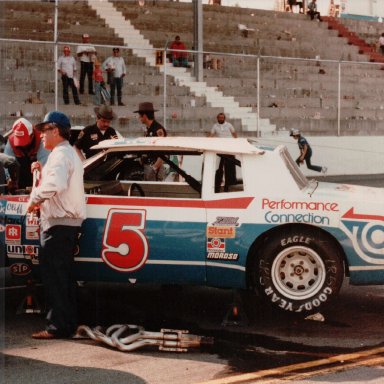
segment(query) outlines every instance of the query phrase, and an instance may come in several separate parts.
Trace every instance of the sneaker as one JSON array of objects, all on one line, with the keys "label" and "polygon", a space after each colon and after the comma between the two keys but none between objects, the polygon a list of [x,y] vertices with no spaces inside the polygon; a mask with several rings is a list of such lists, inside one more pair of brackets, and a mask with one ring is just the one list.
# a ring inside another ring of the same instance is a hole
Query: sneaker
[{"label": "sneaker", "polygon": [[327,171],[327,167],[322,167],[321,171],[324,175]]},{"label": "sneaker", "polygon": [[118,105],[120,106],[124,106],[126,105],[122,102],[119,102]]}]

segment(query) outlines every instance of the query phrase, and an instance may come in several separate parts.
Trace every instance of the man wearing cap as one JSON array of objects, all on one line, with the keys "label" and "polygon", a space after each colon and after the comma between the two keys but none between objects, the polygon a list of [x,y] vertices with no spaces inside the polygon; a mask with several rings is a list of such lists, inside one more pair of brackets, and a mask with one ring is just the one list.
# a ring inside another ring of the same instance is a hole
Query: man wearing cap
[{"label": "man wearing cap", "polygon": [[[163,137],[167,136],[167,132],[163,126],[154,119],[154,112],[158,111],[154,109],[153,104],[150,102],[144,102],[139,104],[139,109],[133,112],[139,114],[139,118],[142,124],[146,125],[146,137]],[[165,170],[163,164],[163,159],[156,157],[145,156],[142,160],[143,160],[144,172],[144,180],[149,181],[160,181],[164,180],[165,176]]]},{"label": "man wearing cap", "polygon": [[96,123],[92,125],[85,127],[80,133],[77,139],[74,144],[74,146],[79,156],[82,161],[92,156],[99,151],[89,149],[93,146],[96,145],[101,141],[109,139],[113,139],[117,138],[117,134],[114,128],[110,127],[111,122],[115,116],[110,106],[103,105],[100,107],[96,107],[94,110],[96,114]]},{"label": "man wearing cap", "polygon": [[18,188],[23,189],[32,185],[32,175],[30,171],[31,165],[34,161],[38,161],[43,165],[45,164],[50,153],[44,146],[41,140],[40,132],[34,128],[30,121],[24,118],[19,118],[13,123],[12,132],[9,137],[4,150],[5,155],[16,157],[16,158],[20,165],[20,173],[18,183]]},{"label": "man wearing cap", "polygon": [[74,77],[77,71],[76,62],[74,58],[70,53],[70,47],[65,45],[63,51],[64,55],[59,57],[57,65],[58,65],[58,71],[61,75],[63,90],[63,99],[65,104],[69,104],[69,99],[68,88],[71,88],[75,104],[79,106],[80,102],[77,89],[74,82]]},{"label": "man wearing cap", "polygon": [[113,56],[108,57],[104,62],[102,66],[103,70],[107,71],[110,88],[111,99],[109,104],[114,105],[115,99],[115,89],[117,92],[117,98],[119,107],[125,105],[122,101],[122,93],[123,79],[126,74],[126,68],[124,60],[120,55],[120,51],[119,48],[113,48]]},{"label": "man wearing cap", "polygon": [[323,167],[311,164],[312,150],[308,142],[305,137],[301,135],[301,133],[299,129],[291,129],[290,132],[290,136],[297,140],[300,152],[300,156],[296,159],[296,162],[299,166],[305,161],[308,169],[318,172],[326,173],[327,171],[327,167]]},{"label": "man wearing cap", "polygon": [[96,51],[95,47],[89,44],[90,40],[90,36],[87,34],[82,34],[82,42],[83,44],[77,47],[77,55],[80,61],[81,66],[80,71],[80,94],[83,94],[84,92],[85,77],[87,76],[88,80],[88,93],[94,95],[93,86],[93,64],[96,59]]},{"label": "man wearing cap", "polygon": [[[27,205],[27,213],[33,213],[40,210],[40,237],[41,245],[39,253],[39,260],[42,282],[44,287],[48,309],[46,326],[45,330],[31,334],[34,339],[50,339],[71,337],[75,332],[77,327],[76,282],[73,275],[74,269],[74,252],[82,223],[86,216],[86,210],[83,179],[83,166],[74,149],[69,143],[70,131],[70,121],[66,115],[58,111],[54,111],[47,114],[42,123],[36,125],[36,129],[40,131],[45,148],[51,152],[46,164],[42,169],[42,175],[39,184],[33,188]],[[32,168],[41,168],[40,163],[34,163]]]}]

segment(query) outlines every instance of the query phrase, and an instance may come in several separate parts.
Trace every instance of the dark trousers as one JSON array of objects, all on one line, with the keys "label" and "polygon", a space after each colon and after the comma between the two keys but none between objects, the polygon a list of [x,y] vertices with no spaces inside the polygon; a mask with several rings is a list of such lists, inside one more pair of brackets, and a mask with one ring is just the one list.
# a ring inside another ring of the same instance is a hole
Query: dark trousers
[{"label": "dark trousers", "polygon": [[321,22],[321,17],[319,12],[315,11],[308,11],[309,16],[310,15],[312,21],[316,16]]},{"label": "dark trousers", "polygon": [[113,77],[110,82],[110,89],[111,99],[111,103],[114,103],[115,97],[115,91],[117,91],[117,97],[118,103],[121,103],[122,101],[122,94],[123,78],[121,77]]},{"label": "dark trousers", "polygon": [[80,83],[80,94],[84,94],[84,87],[85,79],[86,75],[88,79],[88,92],[89,94],[93,94],[93,64],[91,61],[90,63],[86,62],[81,62]]},{"label": "dark trousers", "polygon": [[75,104],[80,104],[80,102],[77,89],[74,83],[74,82],[73,78],[69,78],[68,76],[64,75],[62,77],[63,95],[63,99],[65,104],[69,104],[69,94],[68,89],[71,88]]},{"label": "dark trousers", "polygon": [[225,179],[224,188],[224,192],[229,192],[229,185],[236,185],[236,173],[235,156],[230,155],[226,155],[221,157],[218,169],[216,170],[215,177],[215,193],[221,192],[221,183],[224,175]]},{"label": "dark trousers", "polygon": [[[316,172],[320,172],[322,171],[322,167],[320,166],[312,165],[311,162],[311,156],[306,156],[304,159],[306,163],[307,168],[311,170],[318,171]],[[300,157],[296,159],[296,163],[300,166]]]},{"label": "dark trousers", "polygon": [[76,282],[74,276],[74,253],[79,231],[79,227],[57,225],[41,233],[41,245],[39,257],[42,282],[44,287],[48,312],[47,317],[47,325],[46,329],[50,332],[65,337],[69,337],[76,331],[77,323],[77,317]]}]

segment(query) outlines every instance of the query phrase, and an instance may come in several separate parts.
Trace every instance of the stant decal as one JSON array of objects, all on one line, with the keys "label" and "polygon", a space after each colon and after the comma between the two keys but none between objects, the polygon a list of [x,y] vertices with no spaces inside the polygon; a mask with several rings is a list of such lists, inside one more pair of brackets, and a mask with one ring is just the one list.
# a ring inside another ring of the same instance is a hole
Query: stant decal
[{"label": "stant decal", "polygon": [[207,229],[206,234],[207,238],[218,238],[216,237],[223,238],[235,238],[236,230],[234,227],[229,227],[223,226],[225,227],[213,226],[208,226]]}]

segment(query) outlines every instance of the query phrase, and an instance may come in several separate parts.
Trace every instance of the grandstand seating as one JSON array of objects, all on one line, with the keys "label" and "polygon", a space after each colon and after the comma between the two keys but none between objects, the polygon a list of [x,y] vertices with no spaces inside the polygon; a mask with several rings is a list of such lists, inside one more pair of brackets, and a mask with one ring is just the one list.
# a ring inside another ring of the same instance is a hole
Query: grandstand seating
[{"label": "grandstand seating", "polygon": [[[230,7],[204,6],[204,50],[222,62],[221,68],[204,70],[204,82],[222,91],[226,96],[233,96],[243,106],[257,108],[257,55],[280,57],[261,57],[260,62],[260,117],[268,118],[280,129],[296,127],[315,135],[334,134],[338,131],[338,67],[341,60],[341,131],[345,134],[382,134],[382,122],[384,118],[383,85],[383,73],[380,65],[366,64],[374,57],[377,63],[382,58],[378,53],[363,49],[363,39],[372,48],[373,35],[377,38],[379,34],[375,23],[340,20],[349,29],[344,34],[327,27],[333,25],[331,20],[321,23],[309,20],[306,15]],[[40,44],[31,49],[32,44],[22,43],[12,44],[1,42],[2,67],[1,78],[3,88],[0,92],[4,104],[0,111],[2,127],[10,127],[18,111],[36,121],[53,105],[54,78],[52,44]],[[165,1],[147,1],[145,7],[138,6],[136,1],[113,1],[114,4],[154,47],[162,48],[178,34],[191,50],[193,45],[193,16],[191,4]],[[129,69],[123,90],[126,107],[115,107],[119,119],[115,126],[126,134],[142,134],[141,128],[132,112],[139,102],[150,99],[159,107],[158,118],[162,121],[164,79],[158,68],[146,65],[144,60],[133,55],[131,50],[125,50],[124,57]],[[8,1],[1,4],[1,36],[6,38],[38,40],[49,42],[53,40],[53,20],[54,3],[46,1]],[[92,44],[109,46],[98,48],[100,57],[110,56],[110,46],[123,44],[123,40],[98,17],[85,1],[59,1],[59,42],[70,43],[74,50],[84,32],[90,33]],[[215,115],[224,108],[210,108],[204,97],[193,96],[193,105],[188,87],[178,84],[168,75],[167,82],[167,127],[175,134],[205,134],[213,123]],[[82,125],[94,121],[92,100],[86,94],[81,98],[85,105],[77,107],[61,105],[62,100],[59,96],[59,107],[70,114],[74,124]],[[254,30],[245,38],[239,31],[238,24],[243,24]],[[39,89],[42,103],[25,103],[31,96],[35,98]],[[241,135],[240,121],[236,120],[234,124]],[[302,60],[282,60],[281,57],[297,58]],[[244,57],[229,55],[234,53],[249,55]]]}]

